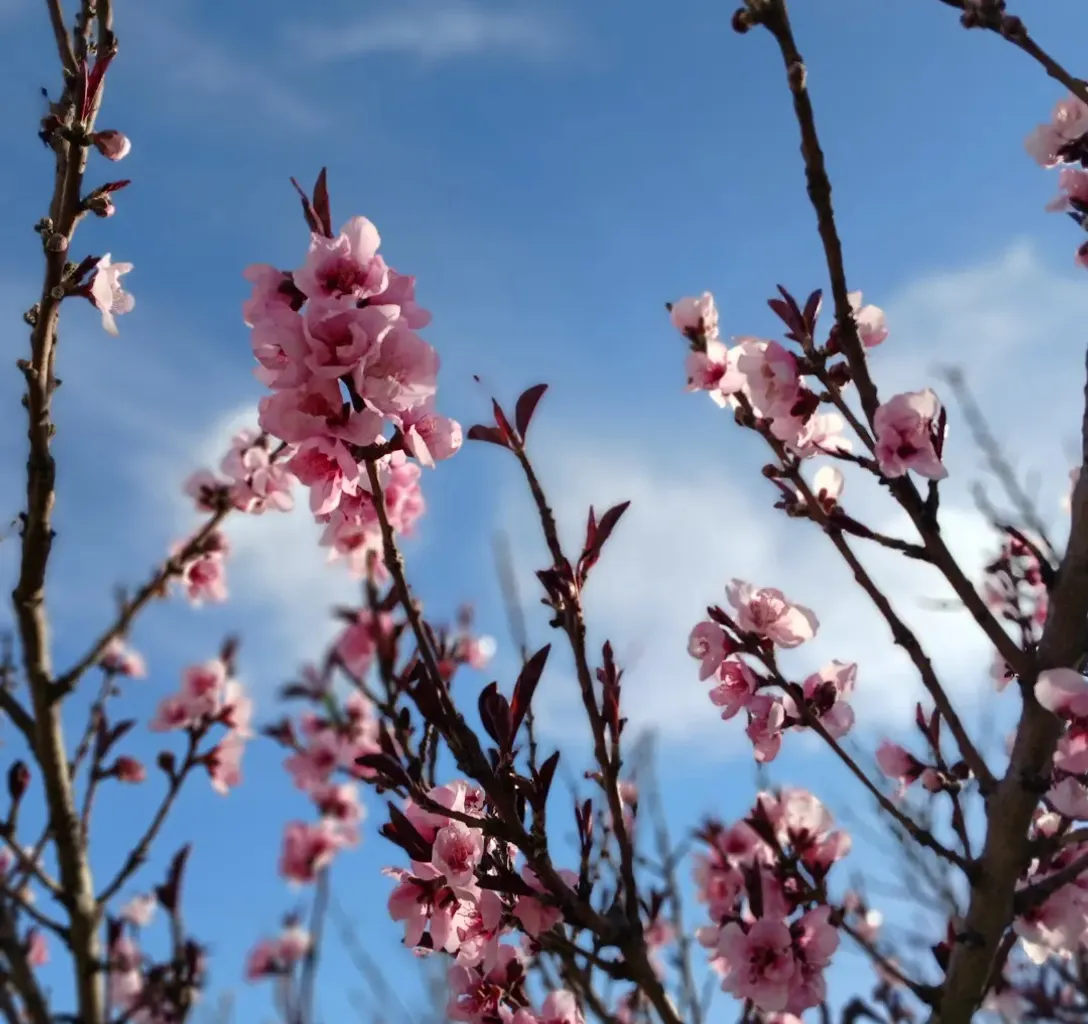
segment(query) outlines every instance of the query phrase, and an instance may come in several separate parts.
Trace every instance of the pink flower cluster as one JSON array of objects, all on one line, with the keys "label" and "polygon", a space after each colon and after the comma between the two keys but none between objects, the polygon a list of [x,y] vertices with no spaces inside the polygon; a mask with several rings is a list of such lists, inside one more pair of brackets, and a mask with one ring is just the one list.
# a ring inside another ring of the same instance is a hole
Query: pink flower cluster
[{"label": "pink flower cluster", "polygon": [[[802,312],[793,301],[771,300],[771,305],[791,328],[789,336],[801,345],[803,359],[776,341],[742,336],[731,348],[719,338],[719,315],[710,292],[698,298],[683,298],[670,307],[672,323],[691,344],[686,370],[689,390],[707,391],[718,406],[746,407],[792,455],[803,459],[822,454],[847,459],[853,442],[843,435],[846,423],[839,411],[820,412],[821,404],[829,400],[806,384],[805,375],[814,371],[808,356],[815,352],[812,336],[819,310],[818,293],[811,301],[813,309]],[[890,480],[911,471],[936,481],[948,475],[940,460],[944,437],[944,415],[935,394],[928,389],[895,395],[877,409],[874,424],[877,445],[874,452],[880,472]],[[861,293],[852,293],[850,297],[860,340],[867,349],[881,344],[888,336],[883,312],[876,306],[863,306]],[[838,352],[835,330],[819,354],[823,359]],[[839,387],[848,379],[848,366],[841,362],[826,371],[840,374]],[[841,477],[836,486],[841,494]]]},{"label": "pink flower cluster", "polygon": [[700,662],[699,679],[715,681],[709,699],[722,710],[721,717],[728,721],[744,710],[748,718],[747,733],[758,761],[767,762],[777,757],[785,730],[806,728],[816,721],[835,739],[844,735],[853,727],[854,715],[848,700],[854,689],[857,665],[834,660],[782,694],[767,691],[780,683],[759,673],[744,657],[757,659],[775,648],[792,649],[815,636],[819,625],[813,611],[789,601],[782,592],[772,588],[756,588],[739,580],[732,580],[725,593],[733,609],[732,617],[719,608],[709,609],[711,618],[696,625],[689,636],[688,653]]},{"label": "pink flower cluster", "polygon": [[[1036,540],[1016,531],[1009,531],[1004,539],[999,554],[986,566],[981,592],[986,605],[1002,620],[1017,630],[1021,649],[1029,650],[1035,647],[1041,638],[1049,607],[1049,594],[1044,575],[1044,567]],[[1010,667],[999,653],[995,652],[991,675],[997,689],[1002,691],[1014,677]]]},{"label": "pink flower cluster", "polygon": [[[310,797],[318,814],[317,822],[292,821],[286,826],[280,860],[280,874],[297,885],[311,883],[341,849],[356,845],[359,840],[358,828],[366,816],[355,780],[366,777],[367,771],[357,765],[358,758],[379,752],[379,724],[371,702],[361,692],[354,692],[345,700],[341,713],[334,717],[308,712],[300,717],[301,741],[294,741],[295,752],[284,763],[296,786]],[[338,772],[346,776],[346,781],[336,781]]]},{"label": "pink flower cluster", "polygon": [[[482,830],[461,819],[481,820],[486,806],[482,790],[462,780],[429,790],[426,809],[409,800],[401,817],[383,831],[410,852],[410,870],[389,867],[385,873],[397,881],[387,906],[392,919],[403,924],[405,945],[419,950],[428,949],[446,953],[454,960],[447,975],[451,996],[447,1009],[448,1019],[476,1024],[497,1020],[527,1024],[554,1022],[581,1024],[581,1015],[571,994],[556,991],[545,1000],[539,1014],[529,1011],[524,991],[525,967],[532,940],[548,931],[562,920],[562,913],[545,896],[537,875],[526,864],[520,871],[516,893],[482,886],[479,878],[486,860],[512,869],[518,851],[486,838]],[[526,938],[522,947],[501,943],[502,937],[520,930]],[[577,885],[577,875],[566,870],[558,872],[567,886]]]},{"label": "pink flower cluster", "polygon": [[261,940],[250,952],[247,958],[245,971],[246,979],[250,981],[289,974],[298,963],[305,957],[312,947],[311,935],[295,921],[289,918],[278,936]]},{"label": "pink flower cluster", "polygon": [[[1026,139],[1026,147],[1030,155],[1045,169],[1059,167],[1059,196],[1046,206],[1049,211],[1066,212],[1083,228],[1088,230],[1088,135],[1088,105],[1075,96],[1070,95],[1055,106],[1049,123],[1038,125]],[[1076,262],[1088,268],[1088,241],[1077,249]]]},{"label": "pink flower cluster", "polygon": [[1082,674],[1071,669],[1059,668],[1040,673],[1035,686],[1035,695],[1039,703],[1067,723],[1067,727],[1059,742],[1053,761],[1051,786],[1046,798],[1053,809],[1070,820],[1088,820],[1088,789],[1082,781],[1088,773],[1088,680]]},{"label": "pink flower cluster", "polygon": [[270,437],[252,430],[243,430],[232,439],[231,448],[219,466],[225,480],[208,470],[201,470],[191,476],[185,484],[185,492],[195,501],[197,509],[203,512],[217,512],[226,505],[243,512],[259,515],[268,510],[289,512],[294,506],[293,491],[295,479],[282,463],[281,454],[274,446]]},{"label": "pink flower cluster", "polygon": [[[1047,900],[1016,919],[1014,929],[1029,960],[1038,965],[1054,957],[1063,960],[1070,960],[1074,951],[1083,946],[1088,927],[1088,871],[1082,871],[1051,894]],[[1088,843],[1068,843],[1052,855],[1033,861],[1029,873],[1022,879],[1019,888],[1023,889],[1045,882],[1051,876],[1067,870],[1088,855]],[[1063,814],[1039,810],[1036,814],[1033,830],[1034,837],[1043,841],[1061,836],[1067,827]]]},{"label": "pink flower cluster", "polygon": [[[255,287],[243,310],[258,364],[257,377],[274,392],[259,402],[260,429],[290,445],[285,467],[309,489],[311,511],[326,528],[322,541],[333,557],[345,557],[354,573],[365,575],[373,555],[380,555],[381,539],[366,462],[376,463],[387,514],[395,531],[407,534],[423,511],[418,465],[407,460],[408,453],[426,467],[453,455],[461,445],[461,426],[434,411],[439,361],[436,351],[414,332],[431,319],[415,302],[414,279],[390,268],[378,252],[380,237],[368,219],[355,216],[332,238],[314,231],[306,259],[299,269],[289,274],[267,265],[250,266],[245,274]],[[395,431],[387,442],[388,427]]]},{"label": "pink flower cluster", "polygon": [[231,677],[227,664],[220,657],[200,665],[192,666],[184,670],[180,690],[162,700],[149,726],[154,731],[184,730],[196,742],[216,724],[226,727],[226,735],[210,750],[198,756],[198,762],[205,767],[217,792],[224,794],[241,782],[241,763],[246,741],[252,737],[252,702],[246,695],[241,683]]},{"label": "pink flower cluster", "polygon": [[833,830],[830,815],[813,795],[799,789],[786,789],[777,796],[761,793],[749,818],[729,828],[712,823],[700,835],[710,849],[694,859],[699,901],[706,904],[712,924],[698,929],[697,938],[711,953],[711,965],[722,978],[722,989],[767,1013],[800,1014],[824,1001],[827,992],[823,974],[838,946],[839,934],[832,917],[832,908],[818,899],[822,884],[833,864],[848,854],[851,842],[845,833]]}]

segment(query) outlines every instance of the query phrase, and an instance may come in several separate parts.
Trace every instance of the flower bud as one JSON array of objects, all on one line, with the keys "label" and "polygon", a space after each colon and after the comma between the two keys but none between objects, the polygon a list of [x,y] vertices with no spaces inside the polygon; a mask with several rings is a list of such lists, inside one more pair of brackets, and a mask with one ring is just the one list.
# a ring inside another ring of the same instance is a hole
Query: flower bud
[{"label": "flower bud", "polygon": [[96,194],[87,201],[87,208],[98,217],[103,218],[111,217],[116,212],[116,208],[108,195],[104,194]]},{"label": "flower bud", "polygon": [[116,761],[109,773],[122,782],[131,783],[142,783],[146,778],[146,771],[142,763],[137,759],[127,756],[120,756]]},{"label": "flower bud", "polygon": [[24,761],[18,760],[12,764],[8,772],[8,788],[11,799],[14,804],[18,804],[23,797],[29,785],[30,779],[30,772]]},{"label": "flower bud", "polygon": [[117,130],[106,130],[94,133],[91,137],[94,145],[103,156],[113,161],[118,161],[127,156],[131,149],[131,143],[127,136]]}]

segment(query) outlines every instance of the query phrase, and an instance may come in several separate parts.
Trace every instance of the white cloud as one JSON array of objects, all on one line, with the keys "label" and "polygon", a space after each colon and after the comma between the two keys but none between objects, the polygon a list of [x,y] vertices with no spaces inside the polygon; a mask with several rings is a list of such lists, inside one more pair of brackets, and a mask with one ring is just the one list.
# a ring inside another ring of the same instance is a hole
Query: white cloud
[{"label": "white cloud", "polygon": [[[858,724],[881,731],[899,725],[922,692],[913,668],[828,542],[811,524],[790,521],[773,508],[774,489],[751,472],[724,467],[722,453],[739,444],[753,451],[757,443],[706,402],[707,431],[680,444],[662,443],[662,423],[630,420],[621,439],[567,418],[563,432],[549,436],[544,416],[535,427],[539,468],[573,544],[590,503],[601,509],[623,499],[632,501],[587,589],[587,614],[593,630],[633,656],[627,677],[626,710],[634,728],[654,726],[667,737],[721,746],[739,741],[739,726],[719,723],[685,651],[687,633],[709,603],[724,603],[723,585],[734,576],[777,588],[816,611],[823,626],[815,642],[790,653],[783,663],[799,677],[833,657],[859,662]],[[1060,523],[1058,504],[1067,470],[1058,439],[1077,435],[1083,378],[1083,329],[1088,307],[1083,281],[1047,271],[1030,248],[1019,244],[988,265],[919,279],[887,302],[892,337],[874,356],[875,373],[885,395],[933,384],[932,366],[957,362],[1011,454],[1025,456],[1047,484],[1039,496],[1041,513]],[[855,547],[904,619],[919,632],[946,686],[965,709],[979,706],[991,692],[988,678],[990,655],[979,630],[964,611],[934,610],[931,603],[952,595],[936,571],[860,542]],[[967,489],[979,476],[980,460],[953,406],[948,460],[954,476],[945,489],[941,521],[946,541],[975,579],[993,540]],[[845,507],[859,519],[887,533],[912,536],[887,496],[849,474]],[[573,684],[541,690],[542,723],[556,732],[568,730],[575,699]],[[517,566],[523,571],[545,564],[538,543],[527,528],[514,536]],[[527,523],[531,514],[518,492],[501,511],[503,522]]]},{"label": "white cloud", "polygon": [[533,60],[553,59],[564,51],[569,35],[553,12],[525,7],[509,8],[458,2],[414,3],[396,12],[375,14],[338,26],[299,26],[290,30],[290,45],[311,59],[321,61],[337,61],[374,54],[406,55],[428,63],[489,54],[510,54]]},{"label": "white cloud", "polygon": [[142,59],[153,67],[154,73],[149,80],[152,85],[165,86],[172,97],[180,100],[185,116],[250,123],[254,117],[281,130],[299,132],[321,132],[331,124],[328,113],[307,99],[301,90],[289,82],[284,68],[276,64],[269,55],[246,55],[188,24],[183,16],[183,5],[152,5],[145,8],[137,6],[128,13]]}]

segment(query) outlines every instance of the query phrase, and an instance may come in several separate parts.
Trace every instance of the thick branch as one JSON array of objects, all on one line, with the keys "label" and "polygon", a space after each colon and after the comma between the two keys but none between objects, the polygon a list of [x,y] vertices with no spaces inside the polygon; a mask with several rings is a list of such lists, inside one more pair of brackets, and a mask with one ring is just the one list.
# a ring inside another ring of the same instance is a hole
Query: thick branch
[{"label": "thick branch", "polygon": [[[952,951],[939,1017],[940,1024],[966,1024],[983,999],[989,974],[1003,935],[1013,921],[1016,885],[1031,858],[1028,830],[1039,799],[1035,784],[1049,776],[1053,755],[1063,727],[1058,719],[1038,703],[1034,695],[1034,672],[1023,679],[1023,707],[1008,771],[990,803],[988,832],[981,860],[981,872],[973,888],[964,931],[971,941],[958,943]],[[1038,670],[1080,666],[1085,655],[1088,614],[1088,387],[1086,383],[1084,416],[1082,424],[1082,469],[1072,497],[1070,536],[1051,598],[1050,607],[1037,658]]]}]

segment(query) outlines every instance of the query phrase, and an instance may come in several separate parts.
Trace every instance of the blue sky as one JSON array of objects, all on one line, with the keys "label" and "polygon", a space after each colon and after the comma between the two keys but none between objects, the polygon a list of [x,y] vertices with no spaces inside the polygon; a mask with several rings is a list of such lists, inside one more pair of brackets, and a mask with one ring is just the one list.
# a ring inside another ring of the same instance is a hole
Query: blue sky
[{"label": "blue sky", "polygon": [[[59,367],[57,544],[52,589],[59,661],[68,661],[106,621],[112,585],[137,582],[193,520],[178,495],[182,478],[218,453],[259,395],[240,311],[247,263],[299,264],[307,241],[288,176],[308,182],[328,164],[336,222],[360,212],[377,222],[391,263],[417,276],[420,299],[436,317],[425,335],[442,353],[442,407],[468,424],[485,417],[489,388],[507,399],[538,380],[552,384],[534,427],[537,456],[562,522],[577,530],[589,504],[635,499],[589,593],[592,624],[630,660],[630,712],[636,725],[661,728],[670,819],[679,827],[712,810],[730,820],[749,806],[752,772],[736,727],[718,722],[682,650],[688,628],[734,574],[785,590],[825,620],[818,644],[795,653],[799,673],[834,657],[860,661],[859,740],[871,747],[913,704],[913,680],[816,536],[778,518],[758,469],[763,455],[707,402],[682,392],[683,345],[670,331],[662,303],[709,288],[718,295],[726,334],[774,332],[765,301],[779,281],[801,295],[825,280],[778,55],[761,32],[740,39],[729,30],[730,7],[678,0],[667,8],[640,0],[374,4],[332,0],[310,8],[269,0],[256,19],[242,3],[116,0],[120,49],[99,126],[125,130],[134,149],[121,168],[93,164],[92,177],[132,177],[114,218],[81,228],[78,249],[132,262],[136,307],[110,339],[89,307],[66,307]],[[938,0],[799,3],[794,17],[833,178],[851,285],[888,310],[891,338],[873,357],[879,381],[894,392],[925,386],[938,362],[962,364],[1021,469],[1038,473],[1040,506],[1059,523],[1068,447],[1076,437],[1087,282],[1072,266],[1076,229],[1042,210],[1056,183],[1025,156],[1021,139],[1061,95],[1036,67],[1000,40],[963,30]],[[329,637],[327,609],[354,592],[341,570],[325,566],[304,518],[238,524],[231,604],[194,613],[177,604],[150,613],[134,635],[153,671],[125,700],[143,721],[186,663],[210,657],[223,634],[243,633],[242,671],[267,718],[276,714],[273,690]],[[164,856],[190,835],[196,843],[188,895],[190,926],[214,947],[214,990],[237,989],[239,1020],[264,1019],[267,995],[238,984],[244,950],[293,904],[274,874],[281,822],[307,809],[291,790],[272,745],[255,742],[247,753],[245,787],[223,800],[195,785],[161,843]],[[495,528],[509,532],[530,606],[541,554],[518,482],[496,449],[471,447],[425,479],[429,511],[411,555],[413,575],[435,618],[475,600],[485,629],[505,640],[490,551]],[[12,362],[26,347],[18,316],[34,299],[40,272],[32,226],[46,208],[51,172],[34,132],[57,74],[44,12],[28,0],[2,0],[0,27],[18,42],[0,69],[10,139],[0,171],[0,306],[8,317]],[[919,599],[942,593],[926,576],[874,559],[971,715],[990,708],[985,648],[957,615],[925,613]],[[339,897],[374,954],[390,944],[379,868],[393,856],[375,836],[336,867]],[[970,564],[979,565],[986,542],[967,492],[980,461],[953,415],[945,531]],[[17,515],[24,444],[15,370],[0,377],[3,521]],[[776,780],[804,781],[838,808],[858,801],[815,748],[795,740],[773,769]],[[1072,60],[1088,18],[1077,0],[1052,0],[1028,22],[1040,42]],[[104,809],[98,855],[104,871],[155,797],[153,782]],[[337,947],[329,950],[320,1000],[329,1020],[344,1010],[344,990],[360,985]],[[570,688],[559,661],[540,692],[551,732],[568,733]],[[891,509],[860,489],[854,507],[872,521],[895,526]],[[385,969],[412,984],[404,958],[380,953]],[[499,678],[510,679],[509,649],[496,659]],[[10,578],[12,545],[1,544],[0,565]]]}]

